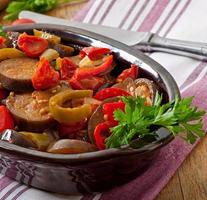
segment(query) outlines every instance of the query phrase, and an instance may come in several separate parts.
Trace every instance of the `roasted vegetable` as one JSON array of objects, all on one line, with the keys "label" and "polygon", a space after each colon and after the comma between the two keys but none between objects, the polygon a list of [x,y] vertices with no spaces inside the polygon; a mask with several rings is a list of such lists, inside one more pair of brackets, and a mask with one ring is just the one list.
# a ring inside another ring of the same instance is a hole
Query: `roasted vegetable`
[{"label": "roasted vegetable", "polygon": [[35,71],[38,61],[34,59],[24,57],[22,58],[18,58],[8,59],[1,62],[0,63],[0,80],[3,87],[9,90],[16,91],[26,91],[31,90],[33,89],[32,82],[32,78],[33,74]]},{"label": "roasted vegetable", "polygon": [[48,48],[48,44],[47,40],[36,36],[29,35],[26,33],[22,33],[18,38],[17,44],[20,49],[28,56],[34,58],[38,57],[39,56]]},{"label": "roasted vegetable", "polygon": [[45,32],[34,29],[33,32],[35,36],[40,37],[47,40],[48,42],[54,45],[55,44],[59,44],[61,42],[61,38],[55,35]]},{"label": "roasted vegetable", "polygon": [[14,130],[10,129],[5,129],[0,135],[0,139],[4,141],[6,141],[12,144],[13,144],[24,147],[29,148],[35,148],[36,150],[37,146],[28,138],[27,138],[22,134],[21,134],[18,132]]},{"label": "roasted vegetable", "polygon": [[88,97],[92,97],[93,91],[91,90],[66,90],[68,91],[61,92],[50,98],[49,105],[50,113],[52,114],[53,118],[57,120],[58,122],[68,124],[73,124],[81,121],[87,118],[91,115],[92,109],[91,105],[89,104],[84,104],[80,106],[76,107],[73,108],[64,106],[64,103],[73,99]]},{"label": "roasted vegetable", "polygon": [[59,57],[59,53],[55,50],[53,49],[48,49],[46,50],[41,54],[40,59],[44,58],[48,60],[50,62],[58,58]]},{"label": "roasted vegetable", "polygon": [[73,55],[74,49],[73,47],[68,46],[61,44],[56,44],[53,46],[53,50],[54,49],[61,55],[59,56],[63,58],[64,57],[68,57]]},{"label": "roasted vegetable", "polygon": [[62,154],[69,154],[84,153],[89,152],[96,151],[96,146],[84,141],[78,140],[66,139],[62,139],[50,145],[47,150],[49,153]]},{"label": "roasted vegetable", "polygon": [[30,131],[41,132],[48,128],[49,127],[53,126],[55,123],[54,119],[50,116],[49,109],[49,104],[48,106],[49,98],[55,94],[49,91],[35,91],[31,93],[10,94],[6,101],[6,105],[7,107],[10,111],[15,121],[15,124],[18,126],[19,130],[26,131]]},{"label": "roasted vegetable", "polygon": [[32,81],[33,87],[37,90],[42,90],[54,87],[54,86],[58,85],[60,77],[59,73],[54,70],[50,65],[49,61],[47,59],[43,58],[39,61],[37,68],[36,67],[35,71],[32,76]]},{"label": "roasted vegetable", "polygon": [[23,57],[25,56],[23,52],[17,49],[13,48],[3,48],[1,49],[0,50],[0,61],[5,60],[11,58],[16,58]]}]

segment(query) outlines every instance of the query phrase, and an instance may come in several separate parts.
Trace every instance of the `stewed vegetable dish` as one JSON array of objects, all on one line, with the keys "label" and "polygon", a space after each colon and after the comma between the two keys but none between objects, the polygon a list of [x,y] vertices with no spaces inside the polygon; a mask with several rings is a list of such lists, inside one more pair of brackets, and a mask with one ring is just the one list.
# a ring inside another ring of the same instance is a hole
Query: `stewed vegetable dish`
[{"label": "stewed vegetable dish", "polygon": [[[4,37],[0,37],[0,139],[19,146],[46,152],[60,154],[69,154],[91,152],[108,148],[119,147],[128,143],[132,140],[138,138],[150,138],[154,135],[150,134],[151,130],[148,126],[161,126],[164,124],[154,124],[152,120],[146,124],[156,113],[152,114],[161,104],[161,98],[157,92],[157,88],[153,81],[139,76],[139,66],[131,64],[115,77],[113,71],[120,71],[120,63],[116,62],[115,54],[109,48],[89,46],[77,49],[71,45],[64,44],[59,36],[46,32],[38,30],[33,30],[32,36],[26,33],[10,32]],[[173,104],[169,104],[163,112],[169,110],[165,110]]]}]

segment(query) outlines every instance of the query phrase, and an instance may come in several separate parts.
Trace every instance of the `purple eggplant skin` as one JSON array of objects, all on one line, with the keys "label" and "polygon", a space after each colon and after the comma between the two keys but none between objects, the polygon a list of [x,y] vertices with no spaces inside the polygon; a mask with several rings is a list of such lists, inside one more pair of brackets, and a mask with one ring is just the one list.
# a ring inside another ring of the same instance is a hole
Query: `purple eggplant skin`
[{"label": "purple eggplant skin", "polygon": [[31,141],[25,137],[21,134],[14,130],[10,129],[8,129],[4,130],[1,134],[0,138],[2,141],[6,141],[12,144],[13,144],[23,147],[27,148],[31,148],[35,149],[37,148],[35,144]]}]

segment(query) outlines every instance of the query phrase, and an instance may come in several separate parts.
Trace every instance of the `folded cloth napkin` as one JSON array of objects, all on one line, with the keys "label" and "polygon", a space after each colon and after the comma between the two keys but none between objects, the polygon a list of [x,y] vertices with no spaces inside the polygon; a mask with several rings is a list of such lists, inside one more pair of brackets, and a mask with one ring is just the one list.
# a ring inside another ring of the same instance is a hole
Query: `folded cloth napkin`
[{"label": "folded cloth napkin", "polygon": [[[166,37],[193,41],[207,42],[207,26],[199,20],[207,18],[207,1],[175,0],[95,0],[91,0],[86,7],[73,19],[87,23],[99,24],[136,31],[150,31]],[[0,200],[4,200],[8,199],[15,200],[33,200],[37,200],[78,199],[91,199],[102,200],[115,199],[124,200],[128,199],[153,200],[156,196],[167,183],[192,149],[193,147],[187,144],[177,137],[173,142],[166,146],[162,149],[160,155],[150,167],[149,169],[140,176],[128,183],[119,187],[113,189],[104,193],[90,196],[68,196],[49,193],[22,185],[0,174]],[[189,58],[161,53],[153,53],[150,56],[161,64],[172,74],[180,88],[183,97],[195,95],[194,104],[202,108],[207,110],[207,105],[205,101],[207,98],[206,86],[207,82],[207,71],[206,62],[195,60]],[[203,117],[205,122],[204,127],[206,129],[207,117]]]}]

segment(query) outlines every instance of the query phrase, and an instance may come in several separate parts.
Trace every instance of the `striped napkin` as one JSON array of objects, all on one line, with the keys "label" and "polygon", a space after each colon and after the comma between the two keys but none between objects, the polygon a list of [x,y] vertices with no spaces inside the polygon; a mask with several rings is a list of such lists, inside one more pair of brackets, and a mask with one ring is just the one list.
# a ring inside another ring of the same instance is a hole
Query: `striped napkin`
[{"label": "striped napkin", "polygon": [[[201,23],[201,19],[207,18],[207,1],[175,0],[95,0],[91,0],[86,7],[73,20],[82,21],[86,23],[100,24],[135,31],[150,31],[165,37],[194,41],[207,42],[207,24]],[[163,148],[160,155],[146,172],[129,183],[113,189],[107,192],[89,196],[68,196],[49,193],[25,186],[0,174],[0,200],[52,200],[65,199],[80,200],[92,199],[111,200],[115,199],[124,200],[128,199],[153,200],[156,196],[167,183],[192,149],[193,147],[184,143],[181,139],[177,138],[172,142]],[[205,102],[207,98],[207,93],[206,89],[207,81],[207,70],[206,63],[188,58],[162,53],[154,53],[149,55],[164,66],[174,77],[181,90],[183,97],[195,95],[194,104],[202,108],[207,110],[207,105]],[[205,116],[205,122],[204,127],[206,131],[207,121]]]}]

